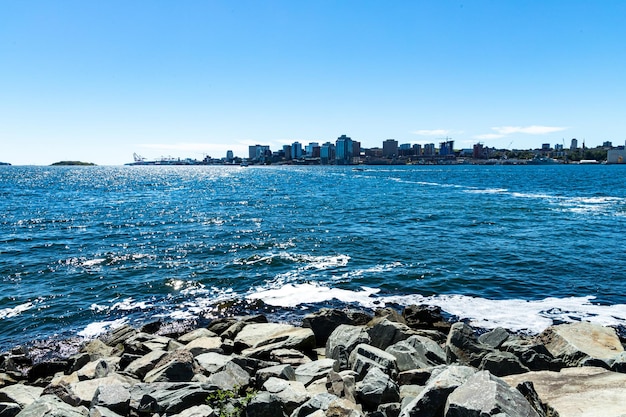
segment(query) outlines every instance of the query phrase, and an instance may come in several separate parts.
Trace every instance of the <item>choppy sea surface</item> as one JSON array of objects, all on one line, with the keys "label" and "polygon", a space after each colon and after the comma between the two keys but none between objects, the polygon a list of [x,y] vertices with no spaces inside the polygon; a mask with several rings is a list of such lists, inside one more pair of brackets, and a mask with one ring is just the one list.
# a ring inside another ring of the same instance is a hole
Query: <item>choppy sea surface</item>
[{"label": "choppy sea surface", "polygon": [[607,325],[626,326],[626,166],[595,165],[517,166],[456,166],[338,167],[127,167],[0,167],[0,352],[18,344],[74,338],[88,338],[125,323],[136,325],[153,321],[202,321],[217,316],[225,304],[245,312],[261,311],[278,320],[296,321],[304,315],[323,306],[371,308],[425,303],[440,306],[446,314],[484,328],[502,326],[514,331],[539,332],[552,323],[587,319]]}]

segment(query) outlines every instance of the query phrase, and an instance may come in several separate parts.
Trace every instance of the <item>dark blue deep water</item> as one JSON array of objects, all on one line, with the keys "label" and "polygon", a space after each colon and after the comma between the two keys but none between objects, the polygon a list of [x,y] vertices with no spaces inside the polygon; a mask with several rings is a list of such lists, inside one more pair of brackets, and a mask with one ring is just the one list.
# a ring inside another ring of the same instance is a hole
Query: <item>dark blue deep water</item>
[{"label": "dark blue deep water", "polygon": [[293,320],[321,306],[401,306],[416,303],[439,305],[449,314],[484,327],[504,326],[514,330],[538,332],[553,322],[586,319],[612,325],[626,324],[626,166],[582,165],[529,166],[458,166],[365,167],[362,172],[348,167],[0,167],[0,351],[30,341],[92,336],[122,323],[138,324],[158,319],[167,321],[211,319],[225,302],[246,309],[261,308],[278,319]]}]

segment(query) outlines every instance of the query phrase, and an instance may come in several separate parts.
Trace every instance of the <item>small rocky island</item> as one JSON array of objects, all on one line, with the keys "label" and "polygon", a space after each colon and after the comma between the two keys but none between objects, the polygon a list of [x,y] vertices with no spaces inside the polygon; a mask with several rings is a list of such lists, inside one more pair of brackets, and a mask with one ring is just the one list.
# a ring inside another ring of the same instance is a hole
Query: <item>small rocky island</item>
[{"label": "small rocky island", "polygon": [[90,162],[74,161],[59,161],[52,164],[50,165],[52,166],[96,166],[96,164]]},{"label": "small rocky island", "polygon": [[0,416],[37,417],[47,416],[84,417],[164,417],[450,417],[491,416],[526,417],[623,416],[626,411],[626,352],[615,329],[585,322],[552,326],[537,336],[512,334],[501,328],[485,332],[461,322],[448,323],[436,307],[411,305],[401,312],[386,308],[372,314],[351,310],[323,309],[304,318],[301,326],[269,322],[264,315],[219,318],[200,328],[183,330],[157,321],[138,329],[125,325],[95,340],[86,341],[78,352],[69,357],[35,361],[31,351],[19,346],[0,356]]}]

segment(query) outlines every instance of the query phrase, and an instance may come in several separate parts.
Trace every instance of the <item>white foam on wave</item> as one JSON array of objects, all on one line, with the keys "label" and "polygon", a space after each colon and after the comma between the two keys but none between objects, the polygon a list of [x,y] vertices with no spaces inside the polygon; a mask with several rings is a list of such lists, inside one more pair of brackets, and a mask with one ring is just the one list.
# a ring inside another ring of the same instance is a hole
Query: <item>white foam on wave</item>
[{"label": "white foam on wave", "polygon": [[444,295],[430,296],[414,295],[392,296],[378,296],[379,289],[364,287],[356,291],[328,287],[313,283],[302,284],[288,284],[279,288],[260,290],[247,296],[248,299],[259,299],[272,306],[289,307],[296,307],[302,304],[327,302],[334,299],[347,303],[353,303],[368,308],[382,307],[388,304],[407,306],[413,304],[424,304],[438,306],[445,312],[462,320],[467,320],[472,326],[488,329],[503,327],[513,331],[532,333],[538,333],[556,322],[570,322],[583,320],[606,325],[626,325],[626,304],[608,305],[592,304],[593,296],[581,297],[557,298],[552,297],[541,300],[526,300],[518,299],[496,300],[460,295]]},{"label": "white foam on wave", "polygon": [[104,321],[91,323],[85,327],[82,331],[78,332],[78,336],[83,337],[87,339],[91,339],[96,337],[110,330],[113,330],[120,327],[128,322],[127,318],[116,319],[118,320]]},{"label": "white foam on wave", "polygon": [[30,310],[34,305],[32,302],[27,302],[11,308],[0,309],[0,320],[8,318],[16,317],[26,311]]}]

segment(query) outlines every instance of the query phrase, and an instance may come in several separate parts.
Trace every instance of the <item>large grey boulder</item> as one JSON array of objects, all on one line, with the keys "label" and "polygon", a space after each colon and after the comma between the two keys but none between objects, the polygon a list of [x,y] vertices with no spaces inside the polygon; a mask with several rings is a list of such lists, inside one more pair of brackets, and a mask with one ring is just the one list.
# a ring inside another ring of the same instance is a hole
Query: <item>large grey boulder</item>
[{"label": "large grey boulder", "polygon": [[322,378],[326,378],[330,371],[337,371],[339,370],[336,359],[321,359],[298,366],[295,370],[295,380],[301,382],[306,386],[315,380]]},{"label": "large grey boulder", "polygon": [[456,389],[463,384],[475,373],[474,369],[466,366],[450,365],[442,372],[431,377],[424,389],[414,399],[404,406],[399,417],[423,417],[442,416],[448,396]]},{"label": "large grey boulder", "polygon": [[131,378],[113,373],[103,378],[81,381],[69,385],[69,393],[73,398],[76,397],[82,405],[89,406],[97,390],[107,385],[116,385],[120,384],[129,386],[137,382],[137,381]]},{"label": "large grey boulder", "polygon": [[17,384],[13,385],[9,385],[0,389],[0,402],[16,403],[22,408],[30,404],[40,397],[44,389],[40,387],[31,386],[22,384]]},{"label": "large grey boulder", "polygon": [[510,338],[500,346],[500,350],[512,353],[519,359],[522,364],[531,370],[550,370],[557,371],[563,367],[562,361],[555,359],[542,343],[534,338]]},{"label": "large grey boulder", "polygon": [[158,382],[156,383],[140,383],[135,385],[130,388],[130,409],[136,414],[141,416],[157,414],[174,414],[182,412],[185,409],[193,406],[206,404],[207,399],[209,395],[215,392],[216,388],[208,384],[193,382]]},{"label": "large grey boulder", "polygon": [[199,328],[188,332],[184,334],[176,339],[183,344],[187,344],[192,341],[198,338],[203,337],[214,337],[219,335],[211,331],[206,328]]},{"label": "large grey boulder", "polygon": [[282,408],[287,415],[289,415],[298,407],[309,400],[310,396],[303,383],[296,381],[288,381],[281,379],[272,377],[263,384],[263,389],[271,394],[271,396],[280,402]]},{"label": "large grey boulder", "polygon": [[358,379],[361,380],[372,367],[378,367],[385,373],[395,378],[397,371],[396,358],[392,355],[382,350],[370,345],[364,344],[359,344],[352,352],[349,359],[349,367],[358,375]]},{"label": "large grey boulder", "polygon": [[507,330],[501,327],[497,328],[483,334],[478,337],[478,341],[483,344],[491,347],[497,349],[508,339],[510,335]]},{"label": "large grey boulder", "polygon": [[344,398],[353,403],[356,403],[356,379],[357,375],[354,371],[346,370],[340,372],[330,371],[327,377],[326,386],[327,392],[335,395],[341,398]]},{"label": "large grey boulder", "polygon": [[235,391],[239,389],[244,389],[249,386],[250,380],[250,376],[243,368],[232,361],[226,363],[224,367],[220,371],[210,375],[208,379],[208,382],[213,385],[224,391]]},{"label": "large grey boulder", "polygon": [[612,328],[586,322],[578,322],[574,323],[563,324],[549,327],[539,336],[550,353],[555,357],[560,359],[569,366],[577,366],[590,359],[594,359],[603,361],[607,361],[624,351],[624,349],[614,329]]},{"label": "large grey boulder", "polygon": [[291,417],[306,417],[315,412],[319,410],[326,411],[329,407],[332,402],[339,399],[338,397],[332,394],[328,393],[322,393],[314,396],[308,400],[294,411],[291,415]]},{"label": "large grey boulder", "polygon": [[447,364],[457,363],[477,367],[479,366],[484,355],[495,350],[490,347],[479,342],[474,332],[474,329],[462,322],[457,322],[451,326],[446,343]]},{"label": "large grey boulder", "polygon": [[177,414],[170,416],[173,417],[217,417],[217,415],[213,409],[209,405],[203,404],[205,405],[197,405],[184,410]]},{"label": "large grey boulder", "polygon": [[364,409],[375,410],[380,404],[398,402],[400,399],[400,391],[399,387],[390,376],[385,373],[379,368],[373,367],[368,372],[364,378],[356,386],[356,397],[363,404]]},{"label": "large grey boulder", "polygon": [[269,379],[273,377],[289,381],[295,381],[295,372],[294,368],[290,365],[286,364],[282,364],[260,369],[259,369],[254,376],[255,380],[255,384],[258,389]]},{"label": "large grey boulder", "polygon": [[217,336],[208,337],[210,336],[202,336],[196,338],[192,340],[184,346],[184,349],[189,351],[195,356],[206,353],[213,352],[222,353],[225,351],[222,347],[222,339]]},{"label": "large grey boulder", "polygon": [[283,408],[281,401],[275,396],[266,391],[260,391],[246,406],[246,417],[288,417]]},{"label": "large grey boulder", "polygon": [[43,395],[33,402],[23,408],[17,415],[17,417],[87,417],[89,413],[88,409],[82,406],[76,407],[71,406],[52,395]]},{"label": "large grey boulder", "polygon": [[146,375],[149,371],[153,370],[157,363],[167,355],[167,352],[160,350],[153,350],[147,354],[139,357],[128,364],[124,369],[124,373],[142,380]]},{"label": "large grey boulder", "polygon": [[235,337],[235,348],[239,349],[243,348],[242,355],[258,358],[269,358],[270,353],[274,350],[284,348],[290,348],[302,351],[312,351],[316,346],[315,337],[313,331],[309,329],[297,327],[285,324],[269,323],[247,324]]},{"label": "large grey boulder", "polygon": [[345,325],[339,325],[331,334],[326,342],[325,355],[328,358],[334,359],[338,361],[339,368],[342,370],[348,369],[349,366],[348,361],[352,350],[359,344],[370,344],[370,337],[365,328],[361,326]]},{"label": "large grey boulder", "polygon": [[490,416],[525,417],[543,417],[535,410],[521,393],[499,378],[486,371],[480,371],[471,376],[448,396],[444,412],[445,417]]},{"label": "large grey boulder", "polygon": [[623,417],[626,412],[626,374],[617,373],[596,367],[576,367],[572,368],[565,368],[558,372],[550,371],[535,371],[522,374],[508,376],[501,378],[512,386],[528,381],[532,382],[536,391],[543,402],[554,408],[558,412],[560,417],[585,417],[589,416],[616,417]]},{"label": "large grey boulder", "polygon": [[98,386],[95,392],[91,403],[91,407],[98,406],[109,409],[119,414],[124,415],[128,413],[130,398],[129,386],[124,384],[110,384]]},{"label": "large grey boulder", "polygon": [[194,358],[190,351],[178,350],[167,355],[160,360],[151,371],[148,372],[144,378],[144,382],[182,382],[191,381],[195,373],[194,370]]},{"label": "large grey boulder", "polygon": [[234,359],[230,356],[215,352],[209,352],[207,353],[201,354],[195,357],[195,361],[204,372],[209,375],[213,373],[217,372],[223,368],[227,363]]},{"label": "large grey boulder", "polygon": [[399,372],[405,371],[413,369],[425,368],[446,363],[446,356],[445,352],[437,343],[432,340],[422,336],[414,335],[387,348],[386,352],[390,353],[396,357]]},{"label": "large grey boulder", "polygon": [[376,318],[369,323],[368,333],[370,337],[372,345],[383,350],[392,345],[408,338],[416,334],[417,333],[405,324],[389,320],[388,318],[384,317],[382,318]]},{"label": "large grey boulder", "polygon": [[488,371],[497,376],[501,376],[524,373],[529,371],[529,369],[521,363],[517,357],[513,354],[508,352],[495,351],[485,355],[482,359],[479,369]]}]

